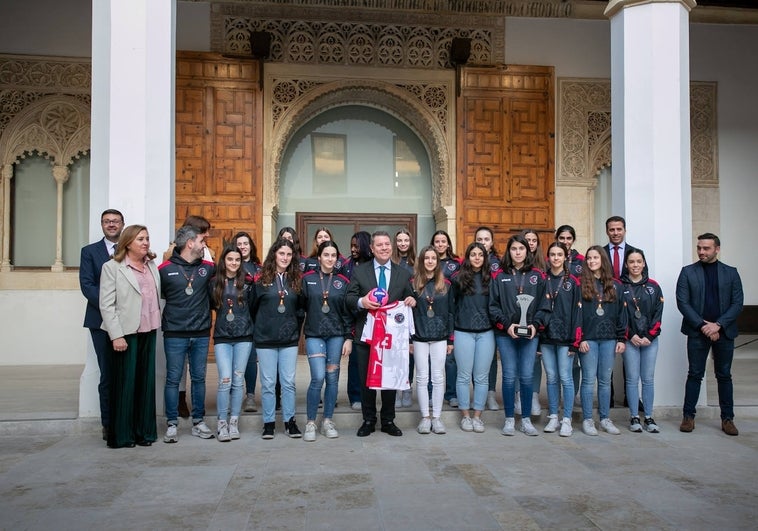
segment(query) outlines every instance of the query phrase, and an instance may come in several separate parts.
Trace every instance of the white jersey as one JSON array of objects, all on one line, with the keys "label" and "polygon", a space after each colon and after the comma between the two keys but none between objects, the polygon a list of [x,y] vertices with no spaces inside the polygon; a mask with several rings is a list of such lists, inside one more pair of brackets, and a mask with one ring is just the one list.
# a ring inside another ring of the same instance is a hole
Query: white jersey
[{"label": "white jersey", "polygon": [[410,338],[415,332],[412,310],[401,300],[375,310],[369,311],[366,324],[360,340],[370,344],[369,365],[366,384],[370,389],[383,389],[406,390],[410,388],[409,377],[409,352]]}]

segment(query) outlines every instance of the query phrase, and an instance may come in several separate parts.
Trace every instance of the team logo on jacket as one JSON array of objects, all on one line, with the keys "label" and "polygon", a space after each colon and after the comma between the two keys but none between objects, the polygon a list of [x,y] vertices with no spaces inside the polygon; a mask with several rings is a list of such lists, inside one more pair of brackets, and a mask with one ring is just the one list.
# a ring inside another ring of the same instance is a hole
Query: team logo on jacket
[{"label": "team logo on jacket", "polygon": [[205,277],[207,275],[208,271],[204,268],[200,267],[202,268],[199,268],[198,273],[201,277]]},{"label": "team logo on jacket", "polygon": [[403,323],[405,320],[405,316],[401,313],[397,313],[394,317],[394,321],[399,324]]},{"label": "team logo on jacket", "polygon": [[491,272],[495,272],[498,270],[499,266],[499,264],[495,262],[494,262],[490,264],[490,266]]},{"label": "team logo on jacket", "polygon": [[536,285],[538,281],[538,276],[536,275],[531,275],[529,279],[529,283],[532,285]]},{"label": "team logo on jacket", "polygon": [[333,282],[333,287],[338,290],[342,288],[344,285],[344,284],[341,280],[337,279],[336,278]]},{"label": "team logo on jacket", "polygon": [[301,272],[304,272],[305,270],[305,266],[306,266],[305,262],[302,262],[302,260],[299,264],[299,268]]},{"label": "team logo on jacket", "polygon": [[566,281],[567,282],[563,282],[562,286],[564,290],[568,292],[572,290],[572,285],[571,283]]},{"label": "team logo on jacket", "polygon": [[447,269],[450,271],[455,271],[456,269],[456,264],[451,261],[449,261],[446,265]]},{"label": "team logo on jacket", "polygon": [[652,286],[648,286],[647,285],[646,290],[649,295],[653,295],[655,291],[653,287]]},{"label": "team logo on jacket", "polygon": [[575,269],[577,274],[577,275],[581,274],[582,270],[582,265],[577,265]]}]

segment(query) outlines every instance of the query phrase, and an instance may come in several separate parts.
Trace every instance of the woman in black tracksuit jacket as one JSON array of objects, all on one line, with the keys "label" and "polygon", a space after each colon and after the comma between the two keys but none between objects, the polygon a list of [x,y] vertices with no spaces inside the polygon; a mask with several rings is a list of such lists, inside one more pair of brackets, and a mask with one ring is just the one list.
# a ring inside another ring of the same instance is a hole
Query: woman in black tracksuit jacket
[{"label": "woman in black tracksuit jacket", "polygon": [[281,405],[286,434],[291,437],[302,437],[295,420],[295,372],[300,331],[304,315],[301,279],[294,243],[285,239],[279,239],[271,246],[260,272],[255,278],[254,287],[253,317],[255,324],[254,340],[258,354],[260,380],[261,384],[264,428],[262,438],[269,439],[274,438],[275,414],[275,387],[277,375],[280,379],[282,391]]},{"label": "woman in black tracksuit jacket", "polygon": [[567,255],[569,251],[564,245],[557,241],[550,244],[548,248],[548,268],[546,276],[546,287],[551,306],[544,329],[540,334],[541,356],[545,371],[548,400],[548,423],[544,429],[547,433],[555,432],[559,425],[558,414],[560,391],[559,382],[562,389],[564,398],[562,419],[560,423],[560,436],[569,437],[573,431],[571,422],[573,402],[575,393],[572,371],[575,356],[577,355],[582,336],[582,300],[580,282],[568,269]]}]

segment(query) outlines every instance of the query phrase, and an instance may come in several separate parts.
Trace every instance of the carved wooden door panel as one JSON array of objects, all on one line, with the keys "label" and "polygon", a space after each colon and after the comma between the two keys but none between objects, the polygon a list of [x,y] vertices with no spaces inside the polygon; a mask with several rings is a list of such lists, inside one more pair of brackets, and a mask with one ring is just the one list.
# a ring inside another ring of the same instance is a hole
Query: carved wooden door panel
[{"label": "carved wooden door panel", "polygon": [[176,227],[180,226],[187,215],[193,214],[205,216],[213,224],[208,246],[217,253],[221,251],[224,238],[229,238],[239,230],[248,231],[259,245],[261,241],[262,165],[262,92],[258,83],[259,65],[256,61],[226,58],[216,54],[179,52],[177,58],[176,109]]},{"label": "carved wooden door panel", "polygon": [[554,221],[554,149],[553,68],[536,66],[501,66],[497,67],[466,67],[461,70],[461,94],[457,102],[458,133],[457,138],[457,234],[458,250],[461,254],[474,237],[474,230],[481,225],[491,226],[496,234],[496,247],[501,254],[509,236],[522,228],[537,228],[544,246],[551,239]]}]

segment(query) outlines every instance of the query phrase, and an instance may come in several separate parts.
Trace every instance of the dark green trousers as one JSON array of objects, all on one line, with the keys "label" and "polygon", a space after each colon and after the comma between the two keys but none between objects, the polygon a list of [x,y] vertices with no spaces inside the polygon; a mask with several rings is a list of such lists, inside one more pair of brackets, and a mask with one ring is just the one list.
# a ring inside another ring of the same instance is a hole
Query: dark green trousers
[{"label": "dark green trousers", "polygon": [[144,333],[138,333],[125,336],[127,350],[123,352],[115,352],[110,343],[109,348],[111,376],[110,395],[110,416],[107,445],[113,448],[127,447],[142,442],[155,442],[157,438],[155,393],[155,362],[156,330]]}]

